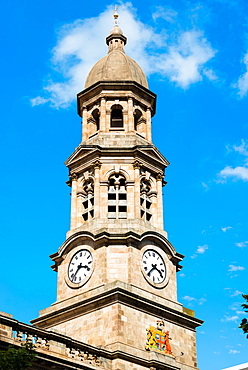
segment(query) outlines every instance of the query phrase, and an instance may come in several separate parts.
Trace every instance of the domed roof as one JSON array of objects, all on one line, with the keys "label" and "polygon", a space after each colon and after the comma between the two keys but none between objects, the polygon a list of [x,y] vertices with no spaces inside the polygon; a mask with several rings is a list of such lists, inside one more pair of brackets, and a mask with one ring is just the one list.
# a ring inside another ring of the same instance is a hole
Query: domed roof
[{"label": "domed roof", "polygon": [[126,43],[126,38],[123,34],[121,30],[116,23],[114,28],[110,31],[110,35],[106,39],[107,45],[109,46],[109,50],[108,54],[97,62],[93,67],[89,73],[86,80],[85,88],[87,88],[99,81],[133,81],[137,82],[146,88],[148,88],[148,83],[145,75],[140,66],[131,58],[125,54],[124,50],[124,46]]},{"label": "domed roof", "polygon": [[146,77],[140,66],[131,58],[125,54],[122,50],[118,49],[113,49],[110,53],[98,61],[93,67],[89,73],[85,85],[85,89],[99,81],[133,81],[137,82],[148,89],[148,85]]}]

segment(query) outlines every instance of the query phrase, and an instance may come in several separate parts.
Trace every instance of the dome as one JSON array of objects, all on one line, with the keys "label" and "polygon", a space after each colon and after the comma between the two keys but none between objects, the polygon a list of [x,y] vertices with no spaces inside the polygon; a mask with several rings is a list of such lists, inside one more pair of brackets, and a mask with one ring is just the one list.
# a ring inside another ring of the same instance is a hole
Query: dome
[{"label": "dome", "polygon": [[125,54],[123,50],[116,48],[118,49],[114,49],[107,55],[98,61],[93,67],[89,73],[85,85],[85,89],[99,81],[134,81],[140,84],[146,88],[148,88],[148,83],[145,75],[140,66],[131,58]]},{"label": "dome", "polygon": [[140,67],[133,59],[126,55],[124,50],[124,46],[127,40],[122,31],[116,23],[114,28],[110,31],[110,35],[106,38],[106,42],[109,48],[108,54],[97,62],[93,67],[89,73],[85,85],[85,89],[96,83],[100,81],[134,81],[138,83],[148,89],[148,85],[146,77],[144,73]]}]

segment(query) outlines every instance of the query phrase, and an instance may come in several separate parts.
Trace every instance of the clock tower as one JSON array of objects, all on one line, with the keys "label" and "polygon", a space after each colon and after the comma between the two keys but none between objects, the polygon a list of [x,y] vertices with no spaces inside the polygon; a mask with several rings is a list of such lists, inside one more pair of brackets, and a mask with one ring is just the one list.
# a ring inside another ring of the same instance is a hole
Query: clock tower
[{"label": "clock tower", "polygon": [[84,90],[77,95],[78,113],[82,118],[82,141],[66,162],[69,172],[68,184],[71,188],[71,223],[65,242],[51,257],[54,263],[52,267],[58,274],[56,303],[41,311],[39,317],[31,322],[37,327],[64,335],[93,347],[100,348],[111,354],[111,370],[179,369],[186,370],[197,369],[195,328],[203,322],[195,318],[192,311],[185,309],[177,300],[176,272],[181,268],[180,264],[183,256],[177,252],[169,241],[163,226],[162,188],[166,183],[164,179],[164,172],[169,163],[152,142],[151,120],[156,110],[156,95],[149,90],[147,80],[140,66],[132,59],[126,55],[124,49],[127,39],[119,28],[117,20],[118,16],[115,11],[115,25],[106,39],[109,53],[94,65],[87,77]]}]

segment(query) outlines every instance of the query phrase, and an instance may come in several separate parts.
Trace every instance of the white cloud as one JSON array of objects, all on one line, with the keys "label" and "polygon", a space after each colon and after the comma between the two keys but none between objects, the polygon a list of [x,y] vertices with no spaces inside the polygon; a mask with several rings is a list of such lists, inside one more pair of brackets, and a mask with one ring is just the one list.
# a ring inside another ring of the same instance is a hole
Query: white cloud
[{"label": "white cloud", "polygon": [[226,166],[223,170],[220,171],[218,175],[224,179],[226,179],[229,177],[233,178],[234,180],[238,180],[240,179],[246,181],[248,181],[248,168],[243,166],[239,166],[235,167]]},{"label": "white cloud", "polygon": [[248,242],[248,241],[243,241],[245,242],[239,242],[235,243],[236,246],[240,248],[243,248],[247,246]]},{"label": "white cloud", "polygon": [[244,55],[243,61],[246,67],[246,70],[244,74],[240,76],[240,77],[236,83],[232,85],[236,88],[240,91],[238,93],[240,97],[244,97],[247,94],[248,90],[248,52]]},{"label": "white cloud", "polygon": [[[215,51],[204,36],[203,32],[194,30],[182,32],[176,40],[173,36],[169,45],[167,40],[168,36],[163,28],[158,33],[150,25],[143,23],[137,19],[136,12],[131,3],[123,3],[119,6],[120,26],[128,39],[126,53],[138,62],[148,76],[156,73],[185,89],[191,84],[202,80],[203,75],[212,81],[214,73],[211,69],[206,68],[205,64],[215,55]],[[51,66],[56,72],[56,76],[61,75],[60,81],[51,78],[44,83],[43,94],[30,100],[33,106],[48,102],[52,107],[68,107],[75,98],[77,93],[83,90],[85,79],[92,66],[102,57],[107,54],[107,47],[105,43],[105,38],[109,33],[111,27],[112,9],[110,5],[105,11],[98,16],[93,18],[79,19],[58,29],[58,38],[56,46],[52,50]],[[164,9],[159,16],[159,7],[153,15],[155,21],[159,17],[171,22],[177,14],[172,9]]]},{"label": "white cloud", "polygon": [[177,44],[172,45],[168,48],[168,52],[160,55],[158,58],[154,59],[154,72],[159,73],[163,76],[168,78],[172,81],[176,82],[177,85],[183,88],[187,88],[191,84],[202,80],[202,72],[204,64],[210,60],[215,55],[215,51],[213,50],[201,31],[187,31],[182,33],[178,40]]},{"label": "white cloud", "polygon": [[227,146],[228,151],[229,153],[233,151],[237,152],[241,155],[245,157],[242,158],[242,165],[235,166],[227,166],[217,174],[219,179],[216,181],[219,182],[224,183],[229,178],[233,179],[233,181],[239,180],[248,181],[248,142],[242,139],[240,145]]},{"label": "white cloud", "polygon": [[31,104],[32,106],[41,105],[49,101],[49,99],[45,99],[44,97],[38,96],[36,98],[30,99]]},{"label": "white cloud", "polygon": [[197,299],[193,297],[189,296],[185,295],[187,296],[185,296],[181,298],[191,303],[195,302],[196,303],[200,305],[204,304],[207,300],[204,298]]},{"label": "white cloud", "polygon": [[198,301],[199,306],[200,305],[203,305],[207,300],[204,298],[200,298]]},{"label": "white cloud", "polygon": [[153,20],[155,21],[160,18],[161,18],[171,23],[171,22],[175,22],[175,18],[177,17],[177,11],[176,13],[173,9],[160,6],[158,6],[157,5],[156,10],[152,15]]},{"label": "white cloud", "polygon": [[242,143],[238,146],[234,145],[233,148],[236,151],[243,155],[248,156],[248,142],[246,142],[246,141],[242,139],[241,142]]},{"label": "white cloud", "polygon": [[239,318],[237,315],[233,316],[229,316],[225,315],[223,319],[220,320],[223,322],[236,322]]},{"label": "white cloud", "polygon": [[205,191],[208,191],[209,190],[209,186],[204,182],[202,182],[202,185]]},{"label": "white cloud", "polygon": [[197,254],[204,254],[207,249],[209,248],[208,245],[204,244],[206,245],[200,246],[198,246],[196,251],[191,257],[191,258],[195,258],[199,255]]},{"label": "white cloud", "polygon": [[187,276],[183,273],[180,273],[179,275],[180,277],[184,277]]},{"label": "white cloud", "polygon": [[229,354],[236,354],[241,352],[237,350],[234,350],[230,349],[229,352]]},{"label": "white cloud", "polygon": [[232,227],[230,226],[226,226],[228,227],[224,227],[220,229],[224,232],[225,232],[230,229],[232,229]]},{"label": "white cloud", "polygon": [[197,251],[196,252],[200,254],[204,254],[205,252],[208,248],[208,246],[206,245],[202,245],[204,246],[198,246]]},{"label": "white cloud", "polygon": [[212,69],[208,69],[204,68],[203,70],[203,74],[211,81],[214,81],[218,79],[218,77],[214,71]]},{"label": "white cloud", "polygon": [[182,299],[189,301],[196,301],[196,298],[192,297],[185,295],[187,296],[182,297]]},{"label": "white cloud", "polygon": [[241,266],[237,266],[230,264],[232,265],[227,266],[229,267],[228,271],[232,272],[233,271],[241,271],[245,270],[245,267]]},{"label": "white cloud", "polygon": [[230,296],[232,297],[237,296],[242,294],[242,292],[238,290],[235,290]]}]

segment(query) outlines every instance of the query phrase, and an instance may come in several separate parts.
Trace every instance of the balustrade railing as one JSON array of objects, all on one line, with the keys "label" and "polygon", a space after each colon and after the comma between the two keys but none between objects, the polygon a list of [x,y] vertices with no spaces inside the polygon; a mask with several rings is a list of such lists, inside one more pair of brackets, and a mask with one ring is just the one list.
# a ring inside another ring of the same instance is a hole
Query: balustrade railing
[{"label": "balustrade railing", "polygon": [[48,352],[56,357],[56,352],[59,358],[65,359],[65,358],[85,364],[89,364],[91,369],[93,367],[108,369],[108,359],[103,359],[101,350],[80,342],[61,334],[41,329],[18,321],[4,315],[0,315],[0,341],[2,347],[4,342],[7,344],[19,345],[26,342],[33,343],[38,354]]}]

